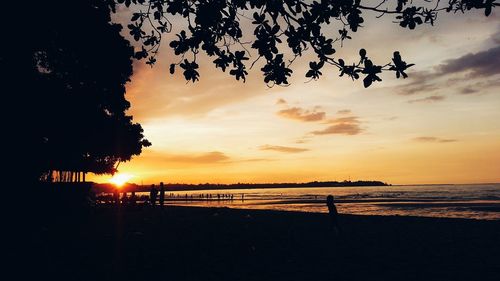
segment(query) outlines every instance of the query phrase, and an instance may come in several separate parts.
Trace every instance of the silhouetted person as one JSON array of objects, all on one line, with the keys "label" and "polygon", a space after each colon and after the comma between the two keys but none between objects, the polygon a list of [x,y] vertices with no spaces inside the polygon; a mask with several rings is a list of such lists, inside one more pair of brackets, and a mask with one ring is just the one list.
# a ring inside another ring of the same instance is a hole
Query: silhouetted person
[{"label": "silhouetted person", "polygon": [[160,206],[164,207],[165,195],[165,191],[163,182],[160,182],[160,189],[159,202]]},{"label": "silhouetted person", "polygon": [[116,205],[119,205],[120,203],[119,193],[118,188],[115,188],[113,192],[113,200]]},{"label": "silhouetted person", "polygon": [[156,189],[154,184],[151,185],[150,196],[150,200],[151,206],[155,206],[156,202],[157,194],[158,194],[158,190]]},{"label": "silhouetted person", "polygon": [[327,208],[328,206],[329,215],[331,226],[337,234],[340,234],[341,230],[338,221],[338,212],[336,207],[334,203],[334,199],[333,195],[328,195],[326,200]]},{"label": "silhouetted person", "polygon": [[122,199],[122,204],[127,205],[129,203],[128,200],[127,192],[123,192]]},{"label": "silhouetted person", "polygon": [[135,206],[136,204],[137,198],[134,191],[132,191],[129,200],[130,205]]}]

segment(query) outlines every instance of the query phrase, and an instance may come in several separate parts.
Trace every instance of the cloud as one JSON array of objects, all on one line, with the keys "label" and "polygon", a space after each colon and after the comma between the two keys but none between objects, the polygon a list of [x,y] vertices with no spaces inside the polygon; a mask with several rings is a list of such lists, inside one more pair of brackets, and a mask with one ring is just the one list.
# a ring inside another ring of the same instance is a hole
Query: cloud
[{"label": "cloud", "polygon": [[[471,87],[471,80],[481,78],[494,76],[500,74],[500,24],[497,31],[487,40],[489,45],[493,40],[495,47],[475,53],[470,53],[454,59],[450,59],[446,60],[436,67],[431,71],[422,71],[414,72],[409,76],[410,82],[400,86],[395,87],[396,92],[400,95],[410,95],[422,93],[430,93],[444,87],[462,86],[463,88],[457,91],[461,94],[468,94],[477,93],[486,88],[496,87],[495,83],[476,83],[480,87]],[[448,79],[445,85],[437,80],[444,76],[452,76],[452,78]],[[433,102],[439,100],[433,99],[420,99],[413,102]],[[456,77],[462,73],[466,73],[466,77]],[[463,83],[467,83],[464,88]]]},{"label": "cloud", "polygon": [[459,91],[460,94],[467,95],[476,93],[479,91],[476,89],[474,89],[468,86],[467,87],[461,88]]},{"label": "cloud", "polygon": [[419,137],[413,138],[413,141],[419,142],[430,143],[446,143],[459,141],[455,139],[445,139],[436,137],[428,136],[423,136]]},{"label": "cloud", "polygon": [[[341,134],[348,135],[358,135],[362,130],[359,125],[360,123],[359,118],[355,116],[347,116],[326,120],[326,113],[323,111],[318,111],[322,108],[319,106],[315,106],[312,110],[308,110],[298,107],[293,107],[278,111],[277,114],[285,118],[306,122],[310,122],[323,121],[322,124],[328,124],[329,126],[322,130],[311,131],[307,136],[316,135]],[[352,113],[352,111],[348,109],[338,110],[337,114],[342,115],[347,115]],[[305,143],[307,140],[303,138],[296,141],[295,143]]]},{"label": "cloud", "polygon": [[276,104],[279,105],[283,104],[287,104],[286,100],[285,100],[282,98],[281,98],[277,100]]},{"label": "cloud", "polygon": [[305,122],[312,122],[324,120],[326,116],[326,113],[322,111],[317,111],[317,108],[316,108],[312,110],[308,110],[298,107],[291,107],[293,108],[284,109],[277,112],[278,115],[282,117],[294,120]]},{"label": "cloud", "polygon": [[348,109],[342,109],[344,110],[339,110],[338,109],[337,114],[345,115],[343,114],[350,114],[351,112],[352,111]]},{"label": "cloud", "polygon": [[231,158],[221,152],[217,151],[213,151],[211,152],[195,154],[165,154],[160,158],[164,161],[174,163],[200,164],[207,164],[227,162]]},{"label": "cloud", "polygon": [[491,37],[491,38],[493,41],[494,42],[498,45],[500,45],[500,25],[498,25],[497,30],[498,28],[497,32],[494,33]]},{"label": "cloud", "polygon": [[281,152],[288,153],[298,153],[302,152],[309,151],[309,149],[303,148],[294,147],[282,146],[267,145],[263,145],[258,148],[261,150],[268,150]]},{"label": "cloud", "polygon": [[412,95],[417,94],[422,92],[426,92],[428,93],[438,89],[440,87],[431,81],[437,76],[434,72],[426,71],[413,72],[409,77],[410,82],[406,84],[402,85],[396,87],[396,93],[400,95]]},{"label": "cloud", "polygon": [[423,98],[411,100],[408,101],[408,103],[431,103],[444,100],[445,98],[444,96],[438,95],[433,95],[431,96],[430,96]]},{"label": "cloud", "polygon": [[476,53],[470,53],[461,57],[454,59],[446,60],[444,63],[437,67],[439,74],[443,74],[445,75],[462,72],[469,72],[471,78],[492,76],[500,73],[500,46],[496,46],[487,50]]},{"label": "cloud", "polygon": [[470,84],[458,90],[459,94],[467,95],[471,94],[475,94],[483,92],[486,90],[493,88],[500,87],[500,79],[491,79],[493,80],[489,80],[477,82],[473,84]]},{"label": "cloud", "polygon": [[342,117],[331,119],[326,121],[325,124],[331,124],[348,123],[352,123],[359,124],[360,122],[358,117],[356,116],[351,116],[347,117]]},{"label": "cloud", "polygon": [[250,159],[246,159],[234,161],[235,162],[264,162],[275,161],[275,159],[263,158],[248,158]]},{"label": "cloud", "polygon": [[303,138],[301,139],[299,139],[294,142],[298,144],[303,144],[308,142],[311,140]]},{"label": "cloud", "polygon": [[242,159],[234,159],[223,152],[217,151],[199,152],[172,152],[161,150],[153,150],[148,148],[138,157],[133,160],[134,164],[132,164],[140,170],[147,171],[147,173],[164,173],[169,169],[196,169],[200,168],[203,169],[209,166],[230,165],[239,161]]},{"label": "cloud", "polygon": [[343,123],[339,124],[332,125],[322,130],[319,130],[311,132],[314,135],[321,135],[334,134],[355,135],[360,133],[361,131],[360,127],[356,124]]},{"label": "cloud", "polygon": [[340,134],[349,135],[356,135],[362,132],[362,130],[359,126],[360,122],[357,116],[351,116],[349,117],[343,117],[332,119],[327,121],[326,124],[331,124],[331,125],[322,130],[312,131],[311,134],[316,135]]}]

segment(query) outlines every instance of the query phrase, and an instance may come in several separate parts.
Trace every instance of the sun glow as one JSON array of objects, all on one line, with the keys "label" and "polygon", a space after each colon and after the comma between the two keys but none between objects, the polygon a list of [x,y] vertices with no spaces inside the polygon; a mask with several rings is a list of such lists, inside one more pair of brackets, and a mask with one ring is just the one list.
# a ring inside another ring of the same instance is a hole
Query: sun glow
[{"label": "sun glow", "polygon": [[123,186],[127,181],[133,177],[132,175],[124,173],[116,173],[110,180],[109,178],[109,182],[119,187]]}]

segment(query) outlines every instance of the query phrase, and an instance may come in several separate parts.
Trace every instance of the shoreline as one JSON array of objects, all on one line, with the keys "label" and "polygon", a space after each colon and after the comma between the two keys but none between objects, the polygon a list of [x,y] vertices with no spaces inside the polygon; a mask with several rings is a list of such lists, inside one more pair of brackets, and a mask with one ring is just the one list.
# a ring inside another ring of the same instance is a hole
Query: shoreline
[{"label": "shoreline", "polygon": [[[268,213],[266,212],[281,214],[279,213],[288,214],[293,214],[302,215],[309,214],[325,216],[329,213],[326,209],[324,212],[312,212],[293,210],[264,209],[243,208],[219,206],[197,206],[175,205],[165,205],[163,209],[167,210],[170,208],[174,208],[199,209],[216,209],[242,211],[257,212]],[[405,215],[393,215],[361,214],[339,213],[339,216],[348,218],[351,217],[359,217],[363,218],[365,217],[386,218],[395,218],[402,219],[406,218],[413,219],[420,219],[443,220],[461,220],[470,221],[493,222],[500,222],[500,220],[496,219],[484,219],[472,218],[450,217],[419,216]]]}]

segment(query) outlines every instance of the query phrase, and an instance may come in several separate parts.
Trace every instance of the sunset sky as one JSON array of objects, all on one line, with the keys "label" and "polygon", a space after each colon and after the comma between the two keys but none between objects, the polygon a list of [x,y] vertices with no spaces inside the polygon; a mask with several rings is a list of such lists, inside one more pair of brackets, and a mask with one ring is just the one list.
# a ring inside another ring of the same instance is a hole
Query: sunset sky
[{"label": "sunset sky", "polygon": [[[180,71],[170,76],[167,65],[180,59],[171,52],[168,42],[174,35],[170,35],[163,44],[157,65],[152,68],[136,61],[132,81],[128,84],[126,97],[132,104],[129,113],[144,127],[146,137],[154,144],[133,160],[119,165],[119,171],[133,175],[131,182],[149,184],[161,181],[172,183],[296,182],[336,180],[379,180],[395,184],[500,182],[500,13],[495,8],[490,18],[478,13],[456,16],[441,13],[436,26],[422,26],[413,31],[401,28],[389,17],[375,22],[373,14],[366,13],[367,23],[341,48],[337,46],[337,55],[351,61],[358,60],[358,50],[365,47],[375,63],[384,64],[392,57],[393,51],[398,50],[407,62],[417,64],[408,71],[409,79],[396,79],[393,72],[382,74],[384,81],[364,90],[361,82],[339,76],[336,68],[325,68],[321,80],[309,82],[305,75],[311,54],[294,62],[291,86],[269,88],[264,84],[259,64],[252,69],[246,83],[235,80],[202,56],[199,60],[201,77],[198,83],[186,83]],[[90,180],[105,183],[111,176],[91,176]],[[122,14],[115,18],[119,22],[129,16]],[[339,29],[332,27],[332,35]]]}]

